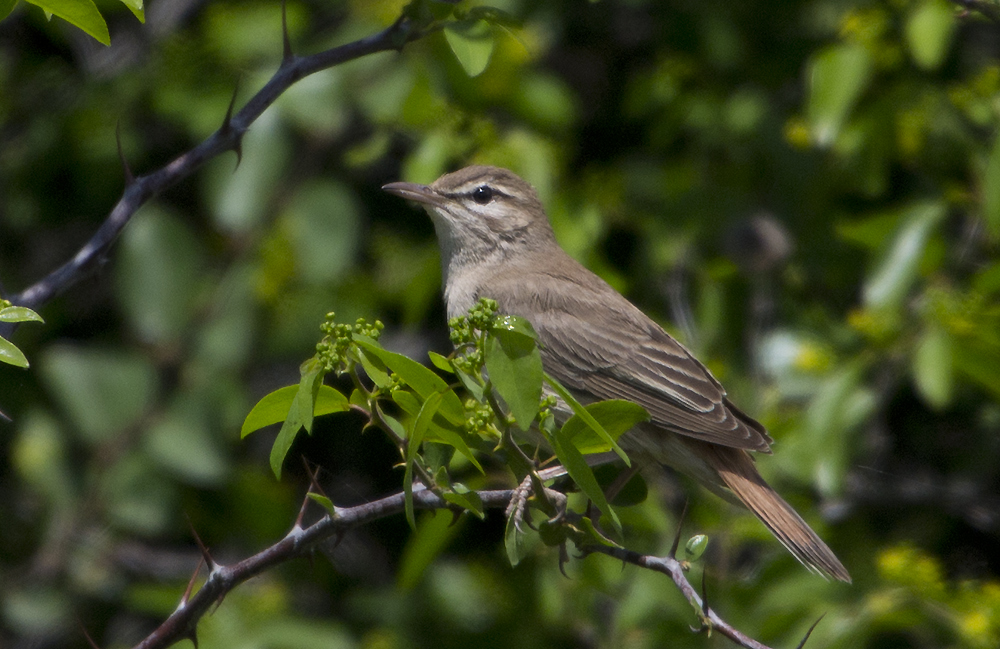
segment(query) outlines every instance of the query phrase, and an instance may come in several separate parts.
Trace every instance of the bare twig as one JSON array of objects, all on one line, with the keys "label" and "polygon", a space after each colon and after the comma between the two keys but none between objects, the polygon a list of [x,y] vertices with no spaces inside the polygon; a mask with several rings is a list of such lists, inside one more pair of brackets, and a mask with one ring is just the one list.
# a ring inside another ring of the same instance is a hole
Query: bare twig
[{"label": "bare twig", "polygon": [[717,631],[742,647],[749,649],[771,649],[765,645],[745,635],[726,622],[712,609],[704,604],[704,600],[687,579],[682,562],[672,557],[656,557],[642,554],[623,548],[593,545],[586,548],[587,552],[599,552],[640,567],[662,573],[670,577],[681,592],[696,610],[702,611],[706,623],[710,625],[712,630]]},{"label": "bare twig", "polygon": [[1000,4],[989,0],[953,0],[954,3],[970,11],[974,11],[979,13],[993,22],[1000,24]]}]

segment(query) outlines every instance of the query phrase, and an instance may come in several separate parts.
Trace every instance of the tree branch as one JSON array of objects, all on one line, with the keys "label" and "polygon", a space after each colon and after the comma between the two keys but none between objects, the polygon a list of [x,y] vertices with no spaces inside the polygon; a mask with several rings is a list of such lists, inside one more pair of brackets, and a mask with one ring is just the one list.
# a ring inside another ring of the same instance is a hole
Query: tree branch
[{"label": "tree branch", "polygon": [[[225,566],[215,562],[201,543],[202,559],[177,609],[160,625],[133,649],[163,649],[184,638],[195,640],[197,623],[217,603],[238,585],[274,566],[309,553],[322,541],[382,518],[403,513],[405,506],[405,495],[401,492],[372,502],[348,508],[334,507],[334,513],[305,528],[301,527],[298,521],[284,538],[266,549],[233,565]],[[687,579],[682,562],[670,557],[655,557],[620,548],[603,546],[589,546],[582,549],[587,553],[599,552],[640,567],[669,575],[682,593],[702,614],[702,626],[717,630],[742,647],[750,649],[770,649],[767,646],[743,634],[726,622],[707,606]],[[423,510],[454,509],[453,505],[429,490],[421,489],[412,493],[414,508]],[[485,509],[507,508],[515,490],[488,490],[477,492]],[[209,565],[209,577],[196,594],[189,595],[202,564]],[[565,496],[547,489],[551,496]]]},{"label": "tree branch", "polygon": [[[422,27],[415,25],[408,17],[403,16],[384,30],[368,37],[304,57],[286,55],[270,80],[234,115],[227,115],[220,128],[194,148],[182,154],[166,165],[146,175],[131,178],[126,173],[126,186],[120,199],[103,223],[72,259],[23,291],[8,298],[14,304],[36,309],[77,282],[104,255],[139,208],[154,196],[189,176],[207,161],[227,151],[238,151],[242,137],[254,121],[286,90],[297,81],[313,73],[374,53],[401,49],[407,43],[418,39],[435,30],[437,26]],[[0,336],[8,337],[14,328],[8,325],[0,327]]]}]

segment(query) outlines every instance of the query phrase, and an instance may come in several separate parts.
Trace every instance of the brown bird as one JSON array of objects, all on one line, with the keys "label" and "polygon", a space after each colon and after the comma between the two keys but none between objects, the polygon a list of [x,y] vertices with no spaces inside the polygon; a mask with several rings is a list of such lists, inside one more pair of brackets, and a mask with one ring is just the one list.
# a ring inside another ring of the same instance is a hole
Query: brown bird
[{"label": "brown bird", "polygon": [[384,191],[421,203],[433,219],[441,250],[448,317],[464,315],[482,296],[495,299],[502,313],[526,317],[537,332],[544,369],[585,402],[623,398],[645,407],[652,420],[624,434],[620,445],[641,463],[658,462],[674,467],[730,502],[738,502],[752,511],[799,561],[817,573],[850,583],[850,575],[831,550],[804,521],[759,475],[749,451],[769,453],[772,440],[763,426],[737,408],[707,368],[669,334],[595,274],[574,260],[559,246],[535,189],[509,170],[487,166],[471,166],[443,176],[430,185],[397,182],[383,186]]}]

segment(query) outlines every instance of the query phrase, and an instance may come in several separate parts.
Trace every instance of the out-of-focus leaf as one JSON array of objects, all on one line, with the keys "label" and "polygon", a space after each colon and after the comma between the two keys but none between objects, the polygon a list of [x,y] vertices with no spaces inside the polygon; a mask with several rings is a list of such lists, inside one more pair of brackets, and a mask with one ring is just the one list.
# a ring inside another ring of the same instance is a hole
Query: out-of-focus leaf
[{"label": "out-of-focus leaf", "polygon": [[998,136],[994,143],[986,165],[985,174],[982,180],[982,192],[983,216],[988,228],[994,236],[1000,235],[1000,136]]},{"label": "out-of-focus leaf", "polygon": [[41,374],[54,398],[63,406],[71,420],[88,442],[102,442],[137,421],[150,405],[156,393],[157,379],[154,367],[143,356],[115,351],[105,351],[66,346],[54,346],[47,351],[41,362]]},{"label": "out-of-focus leaf", "polygon": [[132,453],[126,455],[111,467],[105,470],[101,477],[102,502],[108,515],[114,524],[129,531],[152,535],[159,534],[170,524],[178,495],[175,485],[143,454]]},{"label": "out-of-focus leaf", "polygon": [[524,326],[530,327],[526,320],[518,319],[519,323],[509,320],[507,326],[494,326],[490,333],[485,352],[485,364],[490,380],[506,403],[517,425],[524,431],[529,429],[538,412],[542,391],[542,362],[534,337],[522,331]]},{"label": "out-of-focus leaf", "polygon": [[923,0],[910,16],[907,22],[905,32],[907,43],[912,55],[918,66],[926,70],[933,70],[939,67],[947,53],[955,27],[955,14],[953,6],[943,0]]},{"label": "out-of-focus leaf", "polygon": [[846,43],[830,47],[814,55],[808,68],[809,94],[807,112],[813,139],[820,147],[830,146],[836,139],[858,100],[867,87],[871,77],[871,60],[862,44]]},{"label": "out-of-focus leaf", "polygon": [[18,0],[0,0],[0,20],[2,20],[8,16],[13,10],[16,5]]},{"label": "out-of-focus leaf", "polygon": [[462,528],[461,519],[456,523],[452,513],[446,510],[438,510],[421,517],[420,523],[410,537],[403,552],[397,577],[397,585],[404,590],[409,590],[417,586],[427,569]]},{"label": "out-of-focus leaf", "polygon": [[953,384],[952,347],[950,335],[941,327],[931,325],[924,333],[916,348],[913,361],[913,375],[917,389],[927,402],[935,409],[940,409],[948,405],[951,399]]},{"label": "out-of-focus leaf", "polygon": [[[281,388],[263,397],[253,408],[246,418],[241,431],[241,438],[266,426],[284,421],[292,404],[296,401],[296,396],[299,390],[298,384]],[[320,416],[336,412],[343,412],[350,409],[350,404],[345,396],[337,390],[327,385],[320,385],[316,398],[314,416]]]},{"label": "out-of-focus leaf", "polygon": [[41,316],[33,310],[26,307],[18,306],[10,306],[0,310],[0,322],[6,322],[11,323],[35,321],[36,322],[44,322]]},{"label": "out-of-focus leaf", "polygon": [[193,314],[194,298],[202,276],[202,255],[199,242],[187,226],[177,218],[161,210],[147,208],[135,216],[123,234],[120,256],[116,267],[118,292],[126,314],[133,326],[144,340],[162,344],[177,341]]},{"label": "out-of-focus leaf", "polygon": [[28,361],[23,352],[12,343],[4,338],[0,338],[0,362],[2,362],[26,369],[29,365]]},{"label": "out-of-focus leaf", "polygon": [[895,309],[901,306],[917,276],[919,265],[933,230],[946,214],[946,207],[943,203],[927,202],[915,205],[908,209],[891,245],[865,283],[863,294],[865,304],[870,307]]},{"label": "out-of-focus leaf", "polygon": [[83,31],[104,45],[110,45],[110,37],[106,23],[92,0],[26,0],[26,2],[37,6],[48,12],[65,20]]},{"label": "out-of-focus leaf", "polygon": [[[612,440],[616,441],[624,433],[639,423],[650,419],[650,415],[642,406],[623,400],[607,400],[588,405],[586,409],[603,427]],[[573,415],[562,427],[562,434],[584,454],[605,452],[611,449],[611,444],[602,438],[577,415]]]},{"label": "out-of-focus leaf", "polygon": [[336,280],[353,265],[359,241],[360,223],[357,204],[348,189],[341,184],[330,181],[316,181],[304,185],[296,192],[283,216],[283,224],[287,229],[295,250],[295,265],[306,282],[318,283]]},{"label": "out-of-focus leaf", "polygon": [[445,37],[456,58],[470,77],[478,76],[485,70],[489,62],[494,46],[494,36],[490,24],[483,19],[459,21],[446,24],[444,31]]},{"label": "out-of-focus leaf", "polygon": [[1000,398],[1000,351],[975,339],[964,338],[953,341],[952,356],[955,370],[962,373],[992,393],[995,398]]},{"label": "out-of-focus leaf", "polygon": [[151,458],[159,465],[190,484],[205,487],[218,486],[229,468],[227,459],[213,437],[207,413],[191,402],[191,396],[182,394],[161,420],[157,421],[145,434],[144,447]]}]

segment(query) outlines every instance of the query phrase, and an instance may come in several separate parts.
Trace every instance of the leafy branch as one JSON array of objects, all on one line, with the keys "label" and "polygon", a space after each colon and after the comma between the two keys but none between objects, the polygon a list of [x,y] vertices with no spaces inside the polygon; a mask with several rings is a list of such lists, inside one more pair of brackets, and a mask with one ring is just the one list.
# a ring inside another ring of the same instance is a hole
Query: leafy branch
[{"label": "leafy branch", "polygon": [[[352,325],[338,323],[328,314],[316,355],[301,366],[301,383],[276,390],[260,400],[246,419],[241,433],[245,436],[271,424],[283,424],[271,450],[271,466],[277,478],[296,436],[303,430],[314,435],[314,417],[351,410],[366,415],[366,428],[380,429],[397,447],[404,471],[402,492],[359,508],[341,509],[320,493],[308,495],[328,511],[323,521],[303,531],[298,522],[283,542],[240,565],[247,577],[267,567],[275,557],[296,557],[317,541],[368,521],[372,509],[385,516],[402,512],[415,528],[415,509],[448,508],[456,515],[469,513],[483,519],[486,509],[505,506],[508,519],[505,540],[512,565],[523,559],[526,536],[534,533],[543,544],[560,548],[561,560],[568,556],[568,541],[585,554],[601,552],[638,566],[668,574],[699,614],[703,630],[717,629],[743,647],[764,648],[762,644],[740,633],[708,607],[703,591],[700,597],[685,577],[690,563],[676,559],[679,532],[668,557],[652,557],[625,549],[604,534],[601,523],[610,523],[621,537],[621,525],[588,459],[611,455],[619,436],[649,416],[642,408],[625,401],[605,401],[582,407],[563,387],[543,373],[534,331],[525,319],[497,315],[494,301],[483,298],[467,315],[449,322],[455,351],[447,357],[431,352],[430,361],[438,370],[455,378],[449,382],[417,361],[385,349],[377,342],[383,326],[360,319]],[[510,471],[522,485],[512,490],[478,492],[465,485],[497,464]],[[573,511],[566,490],[572,485],[552,483],[565,474],[604,517],[598,519],[588,511]],[[229,574],[216,578],[217,567],[212,568],[210,579],[219,583],[206,599],[213,602],[239,581]],[[349,378],[354,387],[349,397],[322,382],[328,372]],[[688,553],[697,560],[707,541],[701,534],[687,542]],[[527,532],[531,508],[546,518]]]}]

